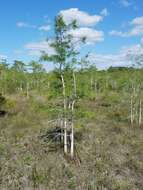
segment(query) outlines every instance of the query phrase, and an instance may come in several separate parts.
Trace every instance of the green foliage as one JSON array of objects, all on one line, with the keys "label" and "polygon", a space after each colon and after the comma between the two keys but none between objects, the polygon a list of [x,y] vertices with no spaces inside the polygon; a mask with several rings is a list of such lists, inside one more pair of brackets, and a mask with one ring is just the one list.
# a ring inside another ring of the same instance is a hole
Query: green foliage
[{"label": "green foliage", "polygon": [[77,53],[75,50],[74,50],[72,42],[72,37],[68,32],[69,30],[77,28],[76,27],[76,22],[74,21],[71,23],[67,25],[64,21],[62,15],[58,15],[55,19],[55,36],[51,43],[50,44],[51,47],[55,50],[55,54],[53,55],[49,55],[45,52],[43,52],[43,54],[41,58],[41,60],[47,61],[51,61],[51,62],[55,63],[58,70],[59,71],[66,70],[64,69],[70,68],[71,61],[69,61],[70,58],[78,54]]},{"label": "green foliage", "polygon": [[15,59],[13,66],[11,68],[12,70],[17,72],[22,73],[26,71],[25,65],[26,66],[24,62],[16,60]]}]

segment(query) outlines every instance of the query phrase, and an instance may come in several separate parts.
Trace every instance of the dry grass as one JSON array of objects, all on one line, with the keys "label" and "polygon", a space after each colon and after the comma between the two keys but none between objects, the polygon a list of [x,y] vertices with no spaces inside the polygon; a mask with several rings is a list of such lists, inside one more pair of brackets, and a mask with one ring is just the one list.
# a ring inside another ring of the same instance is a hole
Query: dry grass
[{"label": "dry grass", "polygon": [[[45,107],[39,108],[44,110],[37,111],[37,107],[35,107],[36,101],[40,101],[41,106],[50,103],[40,98],[33,100],[27,100],[16,97],[10,98],[9,109],[12,115],[0,119],[0,189],[3,190],[81,190],[143,190],[143,184],[143,127],[131,126],[126,118],[128,114],[126,112],[122,114],[123,106],[116,105],[119,109],[115,109],[115,104],[106,105],[106,100],[97,99],[96,101],[90,101],[88,100],[80,102],[80,109],[78,115],[84,110],[81,120],[77,121],[77,131],[82,133],[82,138],[75,144],[81,161],[80,165],[64,157],[62,150],[51,152],[47,143],[39,138],[40,132],[50,127],[47,121],[51,116]],[[47,113],[47,118],[45,117]]]}]

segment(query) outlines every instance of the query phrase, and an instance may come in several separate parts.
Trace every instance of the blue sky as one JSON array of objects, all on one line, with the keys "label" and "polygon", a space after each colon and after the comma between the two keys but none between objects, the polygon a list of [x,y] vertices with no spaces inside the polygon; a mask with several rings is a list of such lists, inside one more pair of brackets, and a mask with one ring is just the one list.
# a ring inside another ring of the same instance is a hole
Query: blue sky
[{"label": "blue sky", "polygon": [[[89,43],[85,46],[80,48],[82,53],[91,52],[91,60],[96,62],[99,67],[108,67],[112,61],[112,65],[122,65],[131,61],[125,58],[128,51],[136,54],[143,52],[142,43],[143,45],[143,0],[90,0],[86,1],[82,0],[54,0],[50,1],[46,0],[26,0],[22,1],[18,0],[0,0],[0,57],[5,56],[11,62],[16,59],[19,59],[27,62],[33,59],[38,59],[39,57],[38,51],[42,48],[46,48],[44,42],[45,38],[53,36],[53,21],[55,16],[61,11],[65,17],[65,21],[75,17],[79,19],[80,30],[76,32],[82,36],[82,32],[88,33]],[[91,23],[87,23],[91,20]]]}]

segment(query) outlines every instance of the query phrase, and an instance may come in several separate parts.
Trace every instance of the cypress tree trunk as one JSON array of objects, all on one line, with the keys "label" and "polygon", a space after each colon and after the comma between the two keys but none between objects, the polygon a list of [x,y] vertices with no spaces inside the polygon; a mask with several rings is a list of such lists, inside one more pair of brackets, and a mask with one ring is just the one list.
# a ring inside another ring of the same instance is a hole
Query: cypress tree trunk
[{"label": "cypress tree trunk", "polygon": [[74,71],[73,72],[73,81],[74,85],[73,83],[74,87],[74,95],[76,99],[77,96],[77,90],[76,79]]},{"label": "cypress tree trunk", "polygon": [[72,113],[71,126],[71,136],[70,134],[71,142],[71,148],[70,150],[71,158],[75,157],[74,156],[74,125],[73,116],[74,108],[75,100],[73,100],[72,105]]},{"label": "cypress tree trunk", "polygon": [[142,103],[140,99],[139,106],[139,127],[141,125],[142,121]]},{"label": "cypress tree trunk", "polygon": [[26,97],[29,98],[29,82],[27,82],[26,85]]},{"label": "cypress tree trunk", "polygon": [[61,78],[63,90],[63,102],[64,114],[63,118],[64,116],[64,153],[67,154],[67,125],[66,110],[66,98],[65,83],[63,74],[61,74]]},{"label": "cypress tree trunk", "polygon": [[71,142],[70,146],[71,144],[70,150],[70,154],[72,159],[74,156],[74,117],[73,119],[74,114],[74,110],[75,100],[77,97],[77,90],[76,79],[74,71],[73,72],[73,82],[74,92],[74,96],[73,101],[71,107],[71,113],[72,111],[71,116],[71,133],[70,138]]},{"label": "cypress tree trunk", "polygon": [[133,123],[133,99],[131,95],[131,97],[130,110],[130,119],[132,125]]}]

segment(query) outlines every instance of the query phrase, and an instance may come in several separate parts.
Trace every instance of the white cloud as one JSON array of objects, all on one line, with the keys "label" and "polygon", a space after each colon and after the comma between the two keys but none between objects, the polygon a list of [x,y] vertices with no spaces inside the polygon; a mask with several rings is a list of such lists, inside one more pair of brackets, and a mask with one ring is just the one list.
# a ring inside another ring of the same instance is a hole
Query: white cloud
[{"label": "white cloud", "polygon": [[[115,54],[102,54],[90,53],[88,59],[91,63],[91,64],[95,64],[99,69],[105,69],[111,66],[115,66],[113,67],[120,66],[133,66],[135,63],[136,58],[140,55],[143,55],[143,45],[139,44],[134,45],[129,47],[123,47],[119,53]],[[51,55],[55,54],[55,53],[54,49],[50,47],[48,42],[42,41],[40,42],[34,43],[30,43],[25,46],[25,47],[29,52],[30,55],[35,56],[39,56],[41,55],[41,51],[43,51]]]},{"label": "white cloud", "polygon": [[126,62],[124,56],[120,55],[116,54],[118,55],[114,55],[112,54],[110,55],[106,54],[108,55],[100,54],[92,54],[94,53],[90,54],[88,59],[90,59],[88,60],[94,64],[96,64],[97,68],[101,69],[105,69],[111,66],[124,66],[128,64]]},{"label": "white cloud", "polygon": [[109,32],[110,35],[115,36],[125,37],[125,33],[121,32],[122,31],[113,30]]},{"label": "white cloud", "polygon": [[38,28],[38,29],[42,31],[49,31],[51,29],[50,25],[43,25]]},{"label": "white cloud", "polygon": [[133,19],[130,23],[133,25],[143,25],[143,16],[139,17],[137,17]]},{"label": "white cloud", "polygon": [[122,48],[120,52],[117,54],[97,54],[93,53],[89,54],[89,55],[88,59],[91,63],[96,64],[97,68],[101,69],[105,69],[111,66],[115,66],[113,67],[120,66],[131,66],[135,64],[135,60],[139,55],[143,55],[143,46],[139,44],[128,47],[126,47]]},{"label": "white cloud", "polygon": [[7,56],[0,54],[0,60],[7,59]]},{"label": "white cloud", "polygon": [[39,42],[35,42],[31,43],[25,45],[25,47],[29,52],[30,55],[40,56],[43,51],[50,55],[53,55],[55,52],[53,48],[51,46],[50,48],[49,42],[43,41]]},{"label": "white cloud", "polygon": [[27,27],[27,23],[22,22],[18,22],[16,23],[17,27]]},{"label": "white cloud", "polygon": [[73,37],[76,43],[76,41],[78,41],[83,38],[86,37],[86,44],[93,44],[97,42],[103,41],[104,40],[103,35],[104,37],[104,33],[102,31],[98,31],[94,29],[86,27],[82,27],[84,28],[80,28],[73,30],[71,30],[70,33]]},{"label": "white cloud", "polygon": [[[83,11],[81,11],[77,8],[73,8],[69,9],[60,11],[60,14],[62,14],[64,19],[66,23],[70,23],[74,20],[76,20],[78,25],[81,26],[93,26],[97,24],[98,23],[103,20],[103,16],[99,15],[90,15],[87,13]],[[105,15],[105,11],[104,9],[104,13]]]},{"label": "white cloud", "polygon": [[114,30],[113,30],[110,32],[108,33],[111,35],[123,37],[129,37],[143,35],[143,15],[142,17],[138,17],[134,18],[130,23],[129,21],[129,25],[132,27],[129,31],[125,32]]},{"label": "white cloud", "polygon": [[21,22],[17,22],[16,25],[17,27],[22,28],[30,28],[37,29],[41,31],[49,31],[51,28],[49,24],[47,24],[39,26],[28,24],[30,23],[23,22],[19,21]]},{"label": "white cloud", "polygon": [[[103,20],[103,17],[107,16],[108,12],[106,8],[101,11],[100,15],[89,15],[88,13],[78,10],[80,9],[75,8],[71,8],[71,9],[59,11],[61,12],[58,14],[62,14],[66,22],[69,23],[74,20],[76,19],[80,27],[74,30],[70,30],[69,32],[73,37],[73,42],[76,42],[85,37],[86,39],[86,44],[94,44],[97,42],[103,41],[104,39],[104,35],[103,31],[99,31],[92,28],[91,27],[95,25],[102,20]],[[55,53],[54,49],[50,47],[49,42],[41,41],[43,42],[30,43],[25,46],[25,47],[29,52],[31,55],[35,55],[39,56],[41,52],[42,51],[43,51],[49,54],[53,54]],[[50,29],[50,25],[48,24],[38,27],[36,27],[40,30],[48,31]],[[25,27],[28,25],[24,25],[24,23],[20,23],[19,26],[21,27]],[[80,43],[74,45],[78,48],[80,47]]]},{"label": "white cloud", "polygon": [[[94,43],[99,42],[103,40],[103,32],[101,31],[97,31],[93,29],[89,28],[78,28],[80,29],[72,30],[69,32],[73,37],[73,41],[76,43],[77,42],[84,37],[86,37],[86,44],[96,44]],[[55,54],[55,52],[54,48],[53,48],[49,45],[51,42],[51,40],[47,41],[49,42],[45,41],[29,43],[25,45],[25,49],[27,49],[28,50],[30,55],[40,56],[43,51],[48,54],[51,55]],[[77,46],[79,47],[80,45],[78,42]]]},{"label": "white cloud", "polygon": [[121,53],[123,53],[129,56],[129,55],[133,57],[134,56],[142,55],[143,53],[143,46],[140,44],[135,44],[137,45],[133,45],[129,47],[123,47],[121,51]]},{"label": "white cloud", "polygon": [[34,25],[28,24],[30,23],[23,22],[19,21],[21,22],[17,22],[16,25],[17,27],[22,28],[36,28],[36,26]]},{"label": "white cloud", "polygon": [[143,26],[137,26],[132,29],[130,30],[132,31],[129,31],[127,36],[130,36],[128,37],[132,36],[136,36],[143,35]]},{"label": "white cloud", "polygon": [[[104,33],[102,31],[98,31],[94,29],[86,27],[82,27],[74,30],[70,30],[69,33],[70,34],[73,36],[73,42],[74,42],[76,47],[79,48],[80,46],[80,45],[79,41],[83,38],[85,37],[86,39],[86,44],[96,44],[94,43],[102,41],[104,40],[103,35],[104,37]],[[53,41],[51,40],[47,41],[44,41],[29,43],[25,45],[25,49],[27,49],[28,50],[30,55],[40,56],[42,51],[43,52],[44,52],[50,55],[51,55],[55,54],[55,50],[49,44]]]},{"label": "white cloud", "polygon": [[124,7],[128,7],[132,5],[132,3],[130,1],[126,0],[120,0],[120,4]]},{"label": "white cloud", "polygon": [[128,37],[138,36],[143,34],[143,28],[141,27],[142,28],[138,27],[136,27],[127,32],[125,32],[113,30],[110,32],[108,33],[113,36]]},{"label": "white cloud", "polygon": [[127,37],[131,37],[136,36],[143,35],[143,27],[136,27],[127,32],[125,32],[113,30],[110,32],[108,33],[113,36]]},{"label": "white cloud", "polygon": [[108,10],[106,9],[108,8],[105,8],[99,13],[103,16],[108,16],[109,14]]}]

